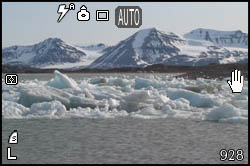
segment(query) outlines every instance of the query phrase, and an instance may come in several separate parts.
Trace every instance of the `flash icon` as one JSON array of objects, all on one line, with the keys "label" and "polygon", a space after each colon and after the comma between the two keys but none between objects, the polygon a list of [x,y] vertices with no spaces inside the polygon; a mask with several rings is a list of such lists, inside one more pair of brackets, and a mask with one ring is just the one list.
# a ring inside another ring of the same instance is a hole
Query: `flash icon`
[{"label": "flash icon", "polygon": [[69,6],[69,8],[66,7],[66,4],[61,4],[59,5],[57,13],[60,14],[60,15],[57,21],[58,23],[65,17],[69,10],[75,10],[75,6],[74,3],[70,3]]}]

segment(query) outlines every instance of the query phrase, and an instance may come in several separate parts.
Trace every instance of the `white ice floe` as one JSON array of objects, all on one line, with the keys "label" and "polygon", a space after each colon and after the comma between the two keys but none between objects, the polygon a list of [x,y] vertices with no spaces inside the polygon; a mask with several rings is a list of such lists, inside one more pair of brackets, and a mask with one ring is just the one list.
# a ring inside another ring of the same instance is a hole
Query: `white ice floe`
[{"label": "white ice floe", "polygon": [[55,70],[54,73],[55,76],[54,79],[51,80],[46,84],[52,87],[59,88],[59,89],[68,88],[79,89],[77,84],[74,80],[70,78],[66,75],[59,72],[60,71]]},{"label": "white ice floe", "polygon": [[218,105],[218,101],[211,97],[210,96],[198,93],[183,89],[171,88],[169,88],[165,91],[167,91],[167,96],[173,100],[180,98],[184,98],[190,102],[190,105],[197,107],[213,107],[214,105]]},{"label": "white ice floe", "polygon": [[2,114],[4,119],[37,118],[104,118],[127,117],[148,119],[157,118],[175,118],[196,119],[222,123],[235,123],[248,124],[248,82],[245,81],[242,93],[238,94],[233,94],[225,79],[221,81],[205,79],[188,80],[163,74],[146,75],[142,74],[125,75],[121,74],[109,74],[84,76],[75,80],[55,70],[54,78],[48,81],[30,80],[25,80],[21,81],[15,86],[9,86],[4,84],[4,79],[2,79]]},{"label": "white ice floe", "polygon": [[34,118],[41,117],[45,117],[52,118],[56,117],[60,118],[64,116],[66,112],[66,108],[61,102],[54,100],[56,101],[47,102],[35,103],[31,105],[30,110],[30,114],[27,115],[30,117],[36,117]]},{"label": "white ice floe", "polygon": [[24,106],[15,102],[11,101],[2,100],[2,116],[7,119],[18,119],[25,118],[25,115],[28,111],[29,113],[29,108],[24,107]]},{"label": "white ice floe", "polygon": [[226,119],[230,118],[237,117],[241,116],[241,113],[239,109],[235,107],[230,104],[226,104],[221,106],[211,110],[211,111],[206,114],[206,118],[207,120],[211,120],[218,121],[222,119]]}]

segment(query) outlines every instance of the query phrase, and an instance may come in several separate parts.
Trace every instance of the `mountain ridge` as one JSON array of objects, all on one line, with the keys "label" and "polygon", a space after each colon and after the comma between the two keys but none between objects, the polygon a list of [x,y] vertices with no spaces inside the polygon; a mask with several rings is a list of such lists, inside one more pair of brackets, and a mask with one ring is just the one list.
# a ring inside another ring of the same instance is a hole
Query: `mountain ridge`
[{"label": "mountain ridge", "polygon": [[[155,64],[186,65],[191,66],[207,65],[213,63],[217,64],[243,62],[248,62],[248,41],[246,44],[246,39],[248,40],[248,35],[239,30],[233,31],[221,31],[201,28],[195,29],[190,32],[183,35],[184,36],[178,35],[172,32],[167,32],[161,31],[155,28],[149,28],[140,30],[113,46],[107,46],[102,43],[84,46],[74,45],[70,45],[58,38],[49,38],[34,45],[22,46],[13,46],[2,49],[2,64],[9,64],[24,65],[42,68],[55,68],[60,66],[60,68],[70,68],[75,69],[88,67],[93,69],[95,68],[104,69],[130,67],[143,67]],[[216,37],[220,39],[232,37],[232,41],[236,41],[235,37],[241,42],[238,44],[231,44],[220,42],[216,43]],[[208,35],[205,34],[208,30]]]},{"label": "mountain ridge", "polygon": [[202,28],[198,28],[196,29],[191,31],[191,32],[184,34],[184,37],[189,39],[193,39],[204,40],[209,41],[217,45],[222,46],[236,47],[247,48],[248,46],[248,34],[241,31],[242,30],[229,31],[225,31],[209,29]]},{"label": "mountain ridge", "polygon": [[[235,48],[229,48],[221,46],[216,45],[211,41],[201,38],[195,40],[192,38],[187,38],[177,35],[172,32],[165,33],[165,32],[157,30],[156,28],[151,28],[147,29],[144,29],[137,32],[125,39],[121,41],[116,45],[111,47],[104,50],[105,53],[88,66],[88,68],[99,68],[106,69],[110,68],[129,67],[144,67],[148,65],[163,63],[161,64],[187,65],[191,66],[202,65],[206,65],[212,63],[228,63],[237,62],[248,61],[248,52],[245,48],[241,49]],[[212,31],[215,32],[216,30]]]},{"label": "mountain ridge", "polygon": [[32,66],[41,66],[49,64],[62,63],[67,62],[71,62],[73,63],[78,61],[83,57],[87,55],[83,52],[72,46],[67,44],[60,39],[58,38],[49,38],[45,40],[36,44],[27,46],[13,46],[2,49],[2,63],[5,64],[22,64]]}]

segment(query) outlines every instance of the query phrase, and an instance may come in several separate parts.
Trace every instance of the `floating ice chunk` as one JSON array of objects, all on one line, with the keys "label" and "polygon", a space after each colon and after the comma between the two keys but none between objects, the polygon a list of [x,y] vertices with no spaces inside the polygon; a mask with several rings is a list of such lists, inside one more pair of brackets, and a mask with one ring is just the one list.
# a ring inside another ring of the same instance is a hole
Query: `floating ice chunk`
[{"label": "floating ice chunk", "polygon": [[146,107],[144,106],[148,105],[149,101],[152,97],[150,91],[148,90],[137,90],[123,97],[123,99],[121,103],[121,107],[129,112],[131,112],[136,111],[142,107]]},{"label": "floating ice chunk", "polygon": [[248,100],[232,100],[231,102],[233,106],[234,106],[238,108],[244,107],[244,106],[248,104]]},{"label": "floating ice chunk", "polygon": [[103,107],[106,105],[104,103],[103,105],[100,101],[89,98],[83,98],[80,96],[73,96],[69,98],[70,102],[70,108],[75,108],[79,107],[86,108],[86,107],[95,108],[98,106]]},{"label": "floating ice chunk", "polygon": [[126,96],[124,96],[124,99],[129,102],[140,102],[144,101],[152,96],[151,95],[151,94],[149,90],[139,90],[135,91]]},{"label": "floating ice chunk", "polygon": [[79,107],[77,108],[73,108],[68,111],[67,110],[66,116],[69,117],[76,117],[93,118],[111,118],[123,116],[127,116],[129,114],[125,111],[123,110],[117,111],[119,110],[114,109],[110,111],[104,111],[98,108],[98,107],[94,109],[88,108],[83,108]]},{"label": "floating ice chunk", "polygon": [[231,80],[231,77],[226,77],[222,79],[224,81]]},{"label": "floating ice chunk", "polygon": [[155,81],[147,79],[141,78],[136,78],[135,81],[135,89],[139,89],[146,88],[151,86],[155,88],[158,88],[163,86],[159,81]]},{"label": "floating ice chunk", "polygon": [[236,100],[248,100],[248,96],[246,95],[240,94],[238,95],[237,95],[233,98]]},{"label": "floating ice chunk", "polygon": [[172,109],[170,105],[169,104],[165,104],[164,106],[163,104],[162,111],[163,113],[171,116],[175,115],[177,112],[176,110]]},{"label": "floating ice chunk", "polygon": [[94,99],[95,98],[86,87],[85,89],[84,87],[83,91],[85,95],[86,98],[89,98]]},{"label": "floating ice chunk", "polygon": [[190,106],[190,102],[187,100],[183,98],[181,98],[174,100],[170,100],[163,105],[161,110],[162,110],[163,113],[168,115],[171,116],[184,118],[191,117],[196,114],[193,112],[193,108]]},{"label": "floating ice chunk", "polygon": [[31,110],[29,114],[28,113],[28,117],[34,117],[32,118],[41,117],[54,118],[56,117],[60,118],[64,116],[66,111],[66,109],[64,105],[61,102],[57,101],[52,101],[50,102],[46,102],[36,103],[32,104],[30,110]]},{"label": "floating ice chunk", "polygon": [[169,88],[166,91],[169,98],[173,100],[180,98],[184,98],[190,101],[190,105],[197,107],[213,107],[214,105],[218,105],[218,101],[217,101],[213,99],[207,95],[197,93],[183,89]]},{"label": "floating ice chunk", "polygon": [[170,100],[168,97],[163,95],[159,95],[159,101],[163,103],[165,103]]},{"label": "floating ice chunk", "polygon": [[235,123],[248,124],[248,118],[244,117],[233,117],[231,118],[224,118],[219,120],[219,122],[228,123]]},{"label": "floating ice chunk", "polygon": [[111,98],[119,99],[120,97],[124,95],[122,91],[110,86],[106,86],[98,87],[98,86],[94,89],[92,89],[91,93],[94,95],[95,99],[99,100]]},{"label": "floating ice chunk", "polygon": [[188,87],[184,87],[184,89],[198,93],[200,93],[204,88],[204,86],[186,86]]},{"label": "floating ice chunk", "polygon": [[195,119],[202,119],[203,117],[203,116],[202,112],[196,110],[198,110],[197,107],[195,111],[194,112],[194,108],[189,105],[189,101],[183,98],[180,98],[176,100],[171,100],[167,102],[167,103],[163,105],[162,109],[162,113],[163,113],[171,117],[180,118],[188,119],[186,118]]},{"label": "floating ice chunk", "polygon": [[131,88],[131,85],[127,85],[129,86],[123,87],[122,86],[121,91],[126,92],[131,92],[135,89]]},{"label": "floating ice chunk", "polygon": [[60,71],[55,70],[54,73],[55,77],[48,82],[47,85],[60,89],[69,88],[79,89],[78,85],[77,84],[74,80],[70,78],[66,75],[59,72]]},{"label": "floating ice chunk", "polygon": [[109,103],[108,101],[109,106],[111,109],[116,108],[120,105],[120,101],[119,100],[111,99],[113,98],[109,99]]},{"label": "floating ice chunk", "polygon": [[18,92],[13,91],[9,90],[9,92],[2,92],[2,99],[5,100],[17,102],[19,98],[20,93]]},{"label": "floating ice chunk", "polygon": [[18,101],[18,103],[19,103],[27,107],[30,107],[33,103],[48,102],[50,101],[57,100],[64,104],[64,105],[69,106],[70,104],[69,98],[73,95],[67,93],[67,92],[57,89],[49,87],[42,86],[39,86],[35,87],[31,87],[33,88],[26,87],[20,90],[20,97]]},{"label": "floating ice chunk", "polygon": [[126,79],[116,78],[117,79],[112,79],[108,80],[108,84],[111,85],[113,85],[123,87],[129,86],[131,83],[131,81]]},{"label": "floating ice chunk", "polygon": [[143,108],[139,110],[136,112],[137,114],[146,115],[161,115],[162,112],[159,110],[157,110],[152,107],[146,107],[144,108]]},{"label": "floating ice chunk", "polygon": [[159,95],[155,96],[155,102],[152,104],[154,104],[154,108],[159,109],[157,110],[161,110],[163,105],[164,105],[164,103],[168,102],[170,99],[167,97],[163,95]]},{"label": "floating ice chunk", "polygon": [[96,84],[107,83],[108,81],[108,79],[106,78],[94,78],[90,80],[91,85],[92,84]]},{"label": "floating ice chunk", "polygon": [[7,119],[17,119],[24,118],[25,114],[29,112],[29,108],[27,108],[22,105],[15,102],[3,100],[2,103],[2,116]]},{"label": "floating ice chunk", "polygon": [[241,109],[248,110],[248,103],[246,104],[245,105],[241,107]]},{"label": "floating ice chunk", "polygon": [[179,98],[175,100],[170,100],[165,104],[168,105],[172,108],[170,109],[183,110],[187,111],[190,110],[190,102],[187,100],[183,98]]},{"label": "floating ice chunk", "polygon": [[83,89],[85,88],[92,89],[96,87],[97,86],[90,83],[89,84],[87,80],[81,80],[81,81],[78,86],[79,87]]},{"label": "floating ice chunk", "polygon": [[221,119],[231,118],[234,117],[239,117],[241,115],[240,110],[230,104],[226,103],[227,104],[218,107],[209,111],[206,115],[205,118],[206,120],[219,121]]},{"label": "floating ice chunk", "polygon": [[[7,86],[3,81],[2,90],[2,114],[4,118],[60,118],[82,117],[87,118],[107,118],[121,116],[128,116],[148,119],[169,117],[208,120],[208,119],[219,122],[236,123],[247,123],[248,119],[248,82],[245,81],[242,93],[238,94],[232,94],[231,90],[226,81],[211,80],[205,79],[190,80],[179,78],[169,77],[165,75],[112,75],[103,75],[84,77],[78,82],[74,84],[72,80],[63,74],[55,72],[55,78],[49,81],[28,80],[24,80],[15,86]],[[228,102],[228,106],[221,106]],[[203,107],[213,107],[209,109]]]},{"label": "floating ice chunk", "polygon": [[162,111],[160,110],[158,110],[153,107],[149,106],[150,107],[146,107],[142,108],[135,112],[131,112],[130,115],[132,117],[137,118],[150,119],[161,118],[165,118],[169,115],[166,114],[162,114]]}]

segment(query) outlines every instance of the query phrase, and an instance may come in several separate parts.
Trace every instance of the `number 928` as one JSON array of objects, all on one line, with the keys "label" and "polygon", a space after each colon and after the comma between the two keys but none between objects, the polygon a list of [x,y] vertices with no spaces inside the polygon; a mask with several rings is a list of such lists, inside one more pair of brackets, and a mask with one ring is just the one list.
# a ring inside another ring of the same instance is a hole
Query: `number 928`
[{"label": "number 928", "polygon": [[238,161],[242,161],[244,158],[244,154],[242,153],[244,153],[242,149],[235,150],[233,149],[225,150],[227,149],[221,149],[220,152],[220,160],[223,161],[227,160],[229,161],[233,161],[237,160]]}]

